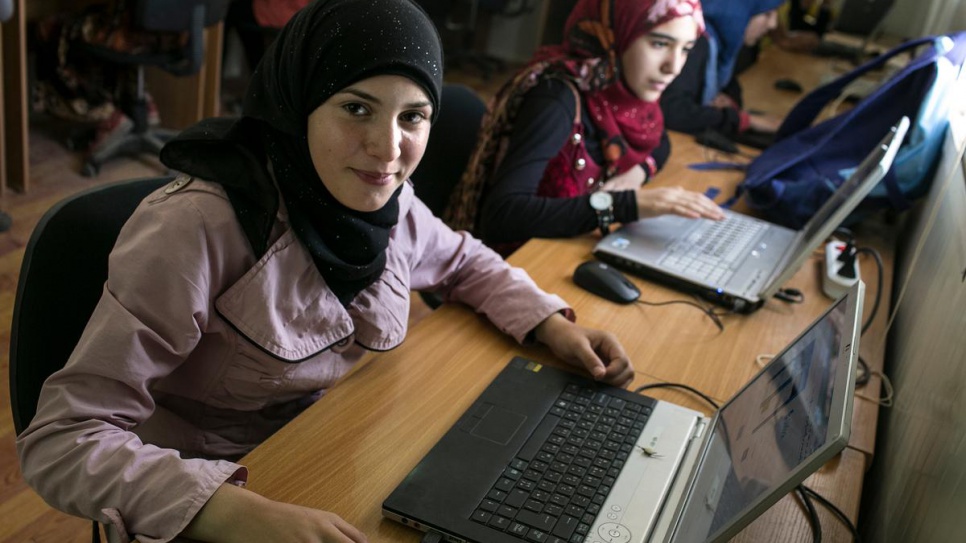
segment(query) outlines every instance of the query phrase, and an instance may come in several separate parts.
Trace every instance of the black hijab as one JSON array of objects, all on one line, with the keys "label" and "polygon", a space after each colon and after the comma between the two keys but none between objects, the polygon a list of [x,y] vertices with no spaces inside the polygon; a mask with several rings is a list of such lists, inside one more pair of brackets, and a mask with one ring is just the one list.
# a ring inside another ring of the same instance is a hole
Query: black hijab
[{"label": "black hijab", "polygon": [[[252,75],[240,119],[207,119],[187,129],[163,148],[160,159],[168,167],[222,184],[256,256],[264,254],[278,206],[278,191],[285,202],[293,230],[312,256],[318,270],[344,306],[384,271],[390,231],[398,219],[399,189],[381,210],[358,212],[339,203],[324,186],[313,165],[307,141],[307,120],[310,114],[336,92],[356,82],[377,75],[403,75],[423,87],[433,106],[433,120],[438,113],[442,79],[441,45],[437,31],[425,12],[411,0],[317,0],[298,12],[282,30]],[[277,192],[268,169],[270,163],[278,187]]]}]

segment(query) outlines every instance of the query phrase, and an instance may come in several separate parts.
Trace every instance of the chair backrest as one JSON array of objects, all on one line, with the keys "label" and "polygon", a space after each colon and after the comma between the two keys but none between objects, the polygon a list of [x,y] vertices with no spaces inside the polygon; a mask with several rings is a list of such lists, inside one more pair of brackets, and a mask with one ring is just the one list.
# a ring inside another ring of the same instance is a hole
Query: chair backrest
[{"label": "chair backrest", "polygon": [[34,230],[26,247],[19,278],[12,321],[9,363],[10,400],[16,433],[20,435],[35,415],[41,387],[47,377],[66,363],[100,298],[107,275],[108,256],[123,225],[143,198],[172,179],[172,176],[128,181],[96,187],[64,199],[45,213]]},{"label": "chair backrest", "polygon": [[180,63],[161,66],[166,70],[177,75],[189,75],[197,72],[203,62],[204,52],[204,29],[225,19],[231,0],[135,0],[134,5],[134,22],[138,27],[149,31],[166,32],[188,32],[188,40],[183,51],[184,58]]},{"label": "chair backrest", "polygon": [[432,210],[435,215],[441,216],[447,204],[452,190],[460,179],[475,146],[482,118],[486,110],[486,105],[477,93],[464,85],[448,83],[444,85],[441,96],[440,113],[431,131],[425,154],[417,169],[412,175],[416,195]]}]

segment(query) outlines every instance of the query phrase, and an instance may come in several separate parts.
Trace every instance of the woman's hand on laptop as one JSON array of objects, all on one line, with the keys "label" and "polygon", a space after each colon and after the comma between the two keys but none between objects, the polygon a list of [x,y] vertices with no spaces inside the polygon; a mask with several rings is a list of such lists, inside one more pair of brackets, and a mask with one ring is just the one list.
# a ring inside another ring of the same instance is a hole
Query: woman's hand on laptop
[{"label": "woman's hand on laptop", "polygon": [[636,164],[628,170],[609,179],[601,185],[601,190],[616,192],[626,190],[638,190],[643,184],[647,178],[645,171],[640,165]]},{"label": "woman's hand on laptop", "polygon": [[634,378],[633,367],[622,346],[615,336],[609,332],[581,327],[572,322],[559,313],[555,313],[537,326],[534,331],[535,339],[548,346],[555,355],[567,363],[586,369],[595,380],[620,387],[626,387]]},{"label": "woman's hand on laptop", "polygon": [[702,193],[686,190],[681,187],[661,187],[659,188],[641,188],[637,193],[638,212],[640,218],[652,217],[671,213],[690,218],[705,218],[719,221],[725,217],[720,207],[713,201]]}]

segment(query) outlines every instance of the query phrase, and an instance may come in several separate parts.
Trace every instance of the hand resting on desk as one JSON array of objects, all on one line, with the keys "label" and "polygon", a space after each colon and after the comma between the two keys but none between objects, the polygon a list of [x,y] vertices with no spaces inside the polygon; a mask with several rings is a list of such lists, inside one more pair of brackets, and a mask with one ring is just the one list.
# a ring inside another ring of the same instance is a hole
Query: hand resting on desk
[{"label": "hand resting on desk", "polygon": [[277,543],[367,543],[368,539],[363,533],[334,513],[271,500],[232,484],[223,484],[212,496],[183,533],[186,537],[203,541],[230,542],[263,541]]},{"label": "hand resting on desk", "polygon": [[626,387],[634,378],[634,369],[625,351],[615,336],[609,332],[580,327],[558,313],[548,318],[536,327],[534,331],[536,339],[549,347],[554,354],[562,360],[572,365],[586,369],[595,380],[619,387]]}]

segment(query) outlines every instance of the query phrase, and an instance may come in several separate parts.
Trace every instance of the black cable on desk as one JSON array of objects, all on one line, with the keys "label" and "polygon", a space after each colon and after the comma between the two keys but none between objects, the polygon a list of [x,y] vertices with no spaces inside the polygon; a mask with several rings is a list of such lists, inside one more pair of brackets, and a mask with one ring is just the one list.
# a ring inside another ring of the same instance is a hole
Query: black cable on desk
[{"label": "black cable on desk", "polygon": [[817,500],[840,520],[850,531],[855,543],[861,543],[861,539],[856,526],[855,526],[844,512],[834,504],[811,488],[804,485],[800,485],[801,490],[802,489],[809,495]]},{"label": "black cable on desk", "polygon": [[822,539],[822,534],[821,523],[816,510],[807,491],[805,486],[800,484],[795,489],[800,499],[805,506],[809,522],[812,529],[813,539],[813,543],[821,543]]},{"label": "black cable on desk", "polygon": [[424,534],[421,540],[421,543],[440,543],[442,540],[442,535],[438,532],[430,530]]},{"label": "black cable on desk", "polygon": [[686,384],[661,382],[662,383],[653,383],[641,386],[634,390],[639,394],[645,390],[655,388],[676,388],[683,389],[699,396],[710,405],[714,407],[714,409],[718,409],[719,405],[711,398],[705,394]]},{"label": "black cable on desk", "polygon": [[694,302],[687,300],[674,300],[662,302],[650,302],[639,299],[635,302],[649,306],[663,306],[675,304],[682,304],[694,307],[703,312],[716,326],[720,331],[724,331],[724,326],[719,317],[719,313],[715,312],[714,309],[708,308]]}]

